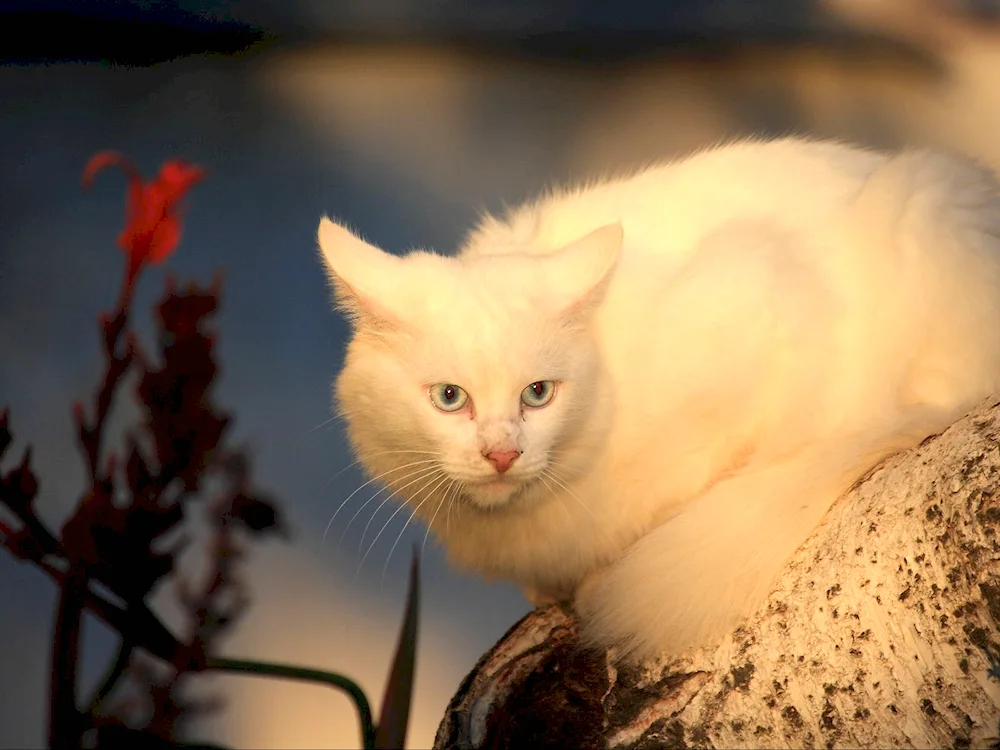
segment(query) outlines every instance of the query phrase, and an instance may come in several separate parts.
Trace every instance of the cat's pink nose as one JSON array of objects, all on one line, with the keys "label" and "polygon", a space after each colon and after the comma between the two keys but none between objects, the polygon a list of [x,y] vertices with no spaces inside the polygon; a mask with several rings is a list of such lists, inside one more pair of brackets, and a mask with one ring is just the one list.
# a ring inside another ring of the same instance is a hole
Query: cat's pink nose
[{"label": "cat's pink nose", "polygon": [[520,451],[515,450],[505,451],[494,450],[486,453],[485,456],[494,466],[499,473],[503,473],[507,471],[513,463],[520,455]]}]

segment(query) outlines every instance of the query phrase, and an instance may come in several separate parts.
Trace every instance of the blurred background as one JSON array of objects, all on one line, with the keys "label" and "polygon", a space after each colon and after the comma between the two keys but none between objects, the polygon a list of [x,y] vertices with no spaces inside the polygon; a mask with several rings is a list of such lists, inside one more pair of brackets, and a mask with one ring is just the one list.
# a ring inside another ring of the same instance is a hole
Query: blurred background
[{"label": "blurred background", "polygon": [[[255,545],[247,566],[254,604],[225,645],[226,655],[299,663],[354,675],[375,700],[381,695],[402,610],[409,550],[425,536],[423,527],[407,528],[387,565],[387,556],[409,513],[392,519],[358,573],[360,537],[375,502],[346,524],[370,493],[360,491],[322,539],[333,511],[364,479],[354,467],[338,423],[330,421],[330,382],[338,370],[347,329],[331,308],[313,238],[324,212],[354,224],[370,240],[394,253],[418,246],[451,253],[480,213],[523,200],[550,184],[623,170],[739,136],[802,133],[883,148],[926,143],[965,152],[1000,168],[1000,3],[989,0],[665,0],[661,3],[584,0],[428,0],[219,0],[18,0],[0,3],[0,401],[11,406],[15,458],[30,443],[42,485],[39,512],[55,529],[77,498],[84,472],[73,438],[70,403],[91,394],[100,376],[96,315],[112,305],[122,269],[114,242],[122,220],[123,181],[109,172],[86,194],[79,187],[81,169],[92,152],[112,147],[131,155],[150,177],[163,160],[181,156],[206,166],[210,177],[190,193],[184,239],[168,266],[174,276],[208,281],[218,268],[224,271],[223,306],[218,323],[223,368],[215,398],[235,416],[235,436],[250,448],[256,481],[281,499],[293,540]],[[417,681],[409,746],[428,747],[449,697],[476,661],[529,607],[511,586],[487,584],[449,569],[431,542],[425,555]],[[0,550],[0,747],[43,746],[54,589],[42,575]],[[198,737],[240,747],[355,747],[360,740],[349,702],[331,691],[292,683],[213,677],[206,682],[226,699],[225,709],[204,722]],[[99,625],[87,621],[84,680],[100,674],[115,645]],[[162,291],[163,271],[157,268],[143,276],[135,310],[148,333],[148,312]],[[370,524],[368,540],[391,515],[388,504]],[[114,414],[119,423],[129,418],[127,403]]]}]

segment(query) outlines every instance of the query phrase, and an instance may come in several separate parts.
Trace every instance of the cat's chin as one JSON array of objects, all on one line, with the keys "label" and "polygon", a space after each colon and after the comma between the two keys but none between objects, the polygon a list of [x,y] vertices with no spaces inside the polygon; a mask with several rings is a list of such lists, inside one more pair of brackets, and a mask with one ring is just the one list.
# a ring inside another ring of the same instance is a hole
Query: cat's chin
[{"label": "cat's chin", "polygon": [[473,506],[483,510],[492,510],[509,504],[522,494],[528,485],[519,481],[503,479],[497,479],[492,481],[466,486],[464,495]]}]

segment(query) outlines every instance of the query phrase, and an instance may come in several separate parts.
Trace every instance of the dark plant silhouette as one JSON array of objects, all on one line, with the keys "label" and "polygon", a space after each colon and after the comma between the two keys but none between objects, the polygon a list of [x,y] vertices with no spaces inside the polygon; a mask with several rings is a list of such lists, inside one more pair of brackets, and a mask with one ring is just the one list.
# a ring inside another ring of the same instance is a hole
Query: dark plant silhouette
[{"label": "dark plant silhouette", "polygon": [[[129,182],[125,226],[117,241],[126,254],[125,274],[114,312],[100,317],[104,377],[91,405],[75,404],[73,412],[88,479],[77,504],[56,535],[37,517],[33,504],[39,488],[28,448],[19,464],[0,475],[0,511],[6,509],[7,522],[0,516],[0,542],[15,557],[40,567],[60,587],[51,654],[49,745],[56,748],[177,747],[184,720],[216,707],[212,702],[185,700],[185,684],[202,670],[214,669],[321,682],[347,692],[358,708],[364,747],[402,747],[407,722],[415,658],[418,566],[414,553],[407,613],[377,729],[366,696],[353,681],[340,675],[293,666],[217,658],[214,644],[246,609],[247,595],[236,568],[248,541],[283,529],[276,504],[251,485],[248,457],[225,441],[230,418],[219,411],[210,394],[217,369],[209,324],[218,306],[220,281],[205,289],[194,284],[179,290],[170,280],[156,311],[158,358],[147,356],[128,328],[135,282],[147,263],[162,263],[177,246],[181,233],[181,199],[205,174],[200,167],[176,160],[165,163],[156,179],[145,184],[131,161],[113,151],[94,156],[83,171],[85,188],[103,167],[122,167]],[[121,636],[118,653],[95,693],[82,701],[77,688],[81,620],[88,609]],[[137,376],[136,397],[143,420],[127,433],[124,456],[106,452],[106,420],[129,370]],[[193,505],[207,503],[209,569],[202,583],[184,578],[175,562],[188,544]],[[155,588],[168,582],[188,620],[180,635],[168,628],[146,601]],[[8,412],[0,414],[0,461],[12,442]]]}]

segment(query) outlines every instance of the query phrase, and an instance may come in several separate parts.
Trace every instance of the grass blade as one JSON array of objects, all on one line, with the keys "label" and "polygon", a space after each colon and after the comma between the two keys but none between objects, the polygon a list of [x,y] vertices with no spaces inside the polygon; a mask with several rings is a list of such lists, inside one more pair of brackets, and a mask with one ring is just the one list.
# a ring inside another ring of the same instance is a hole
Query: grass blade
[{"label": "grass blade", "polygon": [[417,639],[417,626],[419,607],[419,554],[415,545],[411,565],[409,587],[404,619],[380,712],[375,735],[375,747],[381,750],[395,750],[403,748],[411,708]]}]

